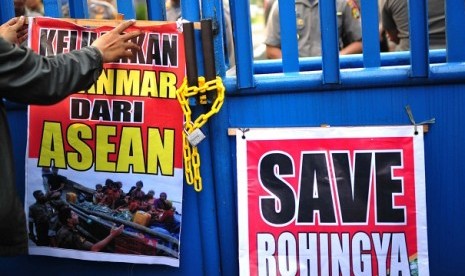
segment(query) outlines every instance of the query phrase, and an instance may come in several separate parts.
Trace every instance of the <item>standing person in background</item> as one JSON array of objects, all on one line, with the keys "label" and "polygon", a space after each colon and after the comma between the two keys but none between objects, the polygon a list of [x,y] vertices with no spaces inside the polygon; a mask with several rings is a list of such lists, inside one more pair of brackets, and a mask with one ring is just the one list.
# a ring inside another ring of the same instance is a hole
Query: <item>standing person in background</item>
[{"label": "standing person in background", "polygon": [[[396,44],[395,51],[406,51],[410,49],[409,22],[408,0],[385,0],[382,10],[382,21],[383,27],[387,33],[389,40]],[[445,34],[445,5],[444,0],[428,0],[428,21],[429,43],[430,49],[438,49],[445,48],[446,41]]]},{"label": "standing person in background", "polygon": [[39,246],[49,246],[50,244],[49,232],[50,228],[50,221],[53,215],[53,210],[49,203],[47,202],[47,198],[41,190],[37,190],[33,192],[33,195],[36,200],[36,202],[29,206],[29,211],[28,215],[29,221],[29,238],[33,241]]},{"label": "standing person in background", "polygon": [[15,16],[17,17],[26,15],[26,0],[14,0],[14,4]]},{"label": "standing person in background", "polygon": [[[385,0],[378,0],[378,17],[379,23],[378,27],[379,29],[380,49],[381,52],[390,52],[392,47],[393,49],[392,42],[390,43],[387,37],[386,32],[383,27],[381,18],[382,8],[384,5]],[[360,0],[353,0],[354,3],[359,7],[361,12],[361,5]]]},{"label": "standing person in background", "polygon": [[65,186],[67,182],[67,178],[66,177],[59,174],[58,173],[59,169],[54,166],[53,166],[51,170],[52,173],[48,176],[48,190],[47,197],[50,198],[58,198],[60,197]]},{"label": "standing person in background", "polygon": [[88,0],[89,16],[92,19],[115,19],[117,15],[117,10],[115,6],[114,1],[108,0]]},{"label": "standing person in background", "polygon": [[[319,4],[318,0],[296,0],[295,4],[299,57],[321,56],[321,35],[319,11]],[[361,30],[360,13],[358,9],[350,5],[352,0],[336,0],[338,33],[340,48],[340,55],[362,53],[362,37]],[[272,6],[266,28],[267,35],[265,41],[267,58],[272,59],[278,59],[282,58],[281,45],[281,34],[279,17],[278,2],[276,1]]]},{"label": "standing person in background", "polygon": [[235,57],[234,40],[232,32],[232,24],[231,20],[230,9],[229,0],[223,0],[223,10],[224,18],[223,16],[224,21],[225,45],[225,51],[227,55],[229,64],[228,68],[234,67],[235,65]]},{"label": "standing person in background", "polygon": [[169,21],[174,21],[178,20],[181,16],[181,11],[180,0],[166,0],[165,4],[166,12],[166,20]]},{"label": "standing person in background", "polygon": [[27,30],[24,17],[12,19],[0,26],[0,171],[1,182],[0,205],[0,256],[24,254],[28,252],[28,239],[25,215],[23,205],[18,196],[16,190],[15,174],[12,145],[3,98],[12,101],[29,104],[53,104],[75,92],[87,89],[97,80],[103,68],[103,63],[116,61],[122,58],[130,58],[141,48],[129,40],[140,35],[139,30],[122,34],[128,28],[133,25],[136,21],[125,21],[93,42],[91,46],[64,54],[46,57],[38,55],[28,48],[19,45],[27,39]]},{"label": "standing person in background", "polygon": [[43,0],[26,0],[26,16],[34,17],[37,16],[43,16],[44,14],[44,7],[42,1]]}]

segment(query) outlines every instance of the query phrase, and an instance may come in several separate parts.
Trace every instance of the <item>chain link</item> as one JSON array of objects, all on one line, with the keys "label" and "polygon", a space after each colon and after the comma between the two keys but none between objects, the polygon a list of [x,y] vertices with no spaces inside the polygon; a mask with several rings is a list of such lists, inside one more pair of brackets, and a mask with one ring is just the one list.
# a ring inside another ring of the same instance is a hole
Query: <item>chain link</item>
[{"label": "chain link", "polygon": [[[218,113],[224,102],[225,90],[221,77],[216,77],[216,79],[206,82],[204,77],[199,77],[198,81],[199,86],[193,86],[189,87],[187,83],[187,78],[185,78],[180,88],[175,92],[183,112],[185,121],[183,135],[183,148],[184,170],[187,184],[191,185],[194,184],[194,188],[197,192],[201,191],[203,187],[202,180],[200,173],[200,157],[197,146],[192,146],[189,142],[188,137],[192,132],[206,124],[209,118],[215,114]],[[211,109],[206,113],[201,115],[192,123],[192,112],[189,103],[189,97],[195,96],[199,95],[199,100],[200,104],[207,104],[208,102],[206,92],[216,91],[217,93],[216,97],[211,106]]]}]

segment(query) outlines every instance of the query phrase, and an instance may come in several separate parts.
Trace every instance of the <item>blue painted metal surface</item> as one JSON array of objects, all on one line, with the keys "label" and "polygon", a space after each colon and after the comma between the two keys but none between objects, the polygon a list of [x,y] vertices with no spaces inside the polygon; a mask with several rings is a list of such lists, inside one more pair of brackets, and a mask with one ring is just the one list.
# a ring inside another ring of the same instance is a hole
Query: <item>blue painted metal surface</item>
[{"label": "blue painted metal surface", "polygon": [[156,1],[147,1],[147,7],[148,17],[152,20],[157,20],[161,21],[166,20],[166,12],[165,1],[163,0],[158,0]]},{"label": "blue painted metal surface", "polygon": [[[211,198],[204,198],[200,203],[201,210],[214,210],[214,214],[202,213],[207,218],[206,223],[215,223],[214,225],[210,225],[211,231],[202,231],[204,239],[204,247],[208,247],[210,251],[205,254],[208,258],[206,266],[210,268],[210,271],[205,270],[207,275],[238,275],[238,263],[233,261],[238,257],[236,239],[231,239],[231,237],[236,237],[236,229],[231,229],[230,225],[235,225],[236,219],[230,215],[235,213],[232,204],[224,199],[230,197],[232,193],[231,189],[234,185],[231,169],[228,173],[223,173],[223,170],[212,170],[213,167],[228,165],[229,162],[225,162],[225,156],[230,156],[230,148],[224,146],[228,144],[227,125],[222,122],[227,121],[228,109],[225,104],[220,113],[215,115],[208,126],[204,127],[207,131],[206,135],[213,138],[199,148],[202,158],[201,162],[203,167],[205,161],[205,167],[201,168],[202,178],[205,184],[201,196],[207,195]],[[203,19],[213,19],[213,25],[219,28],[213,42],[215,54],[215,66],[219,75],[225,75],[225,49],[223,39],[224,36],[222,26],[218,21],[222,22],[222,13],[223,7],[220,1],[202,1],[202,13]],[[204,112],[209,112],[204,107],[196,107]],[[209,205],[203,206],[207,201],[215,205]],[[203,146],[209,146],[204,149]]]},{"label": "blue painted metal surface", "polygon": [[[89,18],[89,12],[87,7],[87,3],[86,1],[78,0],[68,0],[69,4],[70,13],[70,17],[75,18]],[[58,9],[62,10],[61,9],[61,1],[57,3],[59,4]],[[52,13],[50,16],[54,16]],[[55,2],[54,5],[56,4]]]},{"label": "blue painted metal surface", "polygon": [[9,20],[11,18],[15,16],[13,1],[3,1],[0,6],[0,24],[2,24]]},{"label": "blue painted metal surface", "polygon": [[339,83],[339,41],[337,24],[336,13],[336,5],[335,1],[319,1],[321,34],[322,58],[323,78],[322,80],[324,84],[332,84]]},{"label": "blue painted metal surface", "polygon": [[278,1],[279,7],[280,27],[282,59],[283,59],[283,69],[284,73],[291,73],[299,71],[298,56],[298,49],[296,20],[296,15],[294,9],[295,1]]},{"label": "blue painted metal surface", "polygon": [[380,49],[379,30],[379,26],[371,22],[379,22],[378,9],[378,1],[366,0],[361,0],[361,15],[363,34],[362,32],[363,47],[364,65],[366,68],[371,67],[379,67],[381,63],[380,60]]},{"label": "blue painted metal surface", "polygon": [[[380,66],[410,65],[410,52],[387,52],[385,53],[381,53]],[[254,74],[266,74],[283,72],[282,67],[282,62],[279,60],[260,60],[255,62],[254,67]],[[366,67],[365,55],[361,58],[360,54],[355,54],[353,55],[346,55],[340,56],[340,65],[341,69],[354,68],[361,68]],[[300,67],[300,72],[322,70],[321,57],[308,57],[306,58],[301,58],[299,63]],[[446,54],[445,50],[431,50],[429,55],[430,63],[442,63],[446,62]]]},{"label": "blue painted metal surface", "polygon": [[[117,2],[118,12],[124,15],[124,19],[126,20],[131,19],[135,19],[136,17],[135,9],[133,1],[123,0],[117,0]],[[83,1],[81,0],[81,2],[86,2],[84,1]]]},{"label": "blue painted metal surface", "polygon": [[236,1],[230,1],[231,13],[232,18],[241,18],[241,20],[232,20],[233,30],[242,30],[233,32],[234,37],[236,58],[237,89],[253,87],[254,83],[253,76],[253,54],[251,30],[250,10],[248,9],[249,0],[238,0]]},{"label": "blue painted metal surface", "polygon": [[[235,149],[234,138],[227,136],[229,127],[274,127],[331,125],[336,126],[395,125],[411,124],[404,108],[409,104],[417,122],[436,117],[436,122],[425,135],[426,191],[430,269],[431,275],[463,275],[462,253],[465,246],[465,222],[463,218],[465,186],[465,171],[461,168],[462,156],[465,151],[465,132],[461,129],[465,122],[465,59],[463,30],[465,23],[465,3],[461,0],[448,0],[446,8],[447,24],[447,49],[427,52],[426,12],[416,12],[409,14],[417,32],[410,52],[384,53],[365,45],[363,55],[344,56],[334,61],[336,49],[325,51],[333,54],[317,58],[302,58],[288,65],[288,59],[273,61],[252,61],[250,18],[244,19],[243,15],[249,15],[248,0],[230,1],[236,42],[237,76],[224,77],[227,94],[224,106],[203,129],[209,139],[199,144],[204,191],[199,194],[186,184],[184,191],[180,268],[114,263],[104,263],[34,256],[25,256],[0,259],[1,275],[27,275],[42,270],[52,275],[63,275],[88,273],[103,275],[238,275]],[[26,142],[26,111],[24,106],[8,104],[8,112],[13,138],[19,193],[24,197],[24,161]],[[202,12],[198,0],[182,0],[182,16],[191,21],[199,21],[201,12],[204,18],[218,17],[220,0],[203,1]],[[363,29],[369,28],[362,38],[375,47],[374,28],[376,15],[371,14],[375,9],[374,1],[362,0]],[[133,9],[129,1],[122,0],[118,2],[119,11],[129,18]],[[6,21],[4,9],[12,0],[0,0],[0,21]],[[215,37],[215,55],[223,55],[220,38]],[[330,21],[332,5],[328,1],[321,1]],[[322,39],[332,48],[335,42],[333,33]],[[425,3],[414,2],[415,9],[424,11]],[[194,106],[195,115],[203,112],[202,107]],[[154,8],[161,0],[148,0]],[[200,63],[202,54],[199,46],[197,57]],[[199,74],[203,74],[202,64],[199,64]],[[45,0],[46,4],[56,0]],[[284,5],[290,10],[292,5]]]},{"label": "blue painted metal surface", "polygon": [[411,59],[412,68],[411,71],[411,77],[427,77],[429,72],[428,63],[428,27],[427,23],[428,19],[427,14],[427,1],[408,1],[409,15],[409,29],[410,37]]},{"label": "blue painted metal surface", "polygon": [[[51,17],[58,17],[58,18],[63,16],[62,8],[61,7],[61,0],[43,0],[45,14]],[[72,6],[71,10],[75,11],[74,4],[76,2],[72,1],[70,2],[70,6]],[[73,16],[74,18],[78,18],[79,17]]]},{"label": "blue painted metal surface", "polygon": [[445,11],[447,20],[446,19],[446,24],[447,30],[446,37],[447,41],[446,44],[448,56],[448,62],[465,62],[465,52],[463,48],[465,44],[465,36],[463,35],[465,28],[465,20],[463,20],[465,17],[465,2],[460,0],[448,0],[444,2],[446,3]]}]

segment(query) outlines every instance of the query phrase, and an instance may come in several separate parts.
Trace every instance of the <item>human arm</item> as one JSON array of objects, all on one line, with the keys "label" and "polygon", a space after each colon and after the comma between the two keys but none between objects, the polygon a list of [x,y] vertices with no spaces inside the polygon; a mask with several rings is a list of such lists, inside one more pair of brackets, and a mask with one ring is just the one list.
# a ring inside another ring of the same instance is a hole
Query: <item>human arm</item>
[{"label": "human arm", "polygon": [[91,250],[92,251],[98,252],[102,250],[109,243],[116,237],[120,235],[123,231],[124,229],[124,225],[122,225],[117,228],[112,228],[110,231],[110,233],[107,237],[100,241],[92,245]]},{"label": "human arm", "polygon": [[266,36],[265,40],[266,50],[266,57],[269,59],[282,59],[281,42],[280,29],[279,16],[278,5],[277,1],[273,3],[271,8],[269,18],[266,25]]},{"label": "human arm", "polygon": [[51,185],[50,188],[50,193],[59,192],[63,190],[65,185],[65,184],[64,182],[60,182],[60,185],[57,189],[53,190],[51,189]]},{"label": "human arm", "polygon": [[342,42],[342,47],[339,52],[341,56],[342,55],[362,53],[363,49],[362,44],[362,33],[360,16],[360,12],[358,6],[349,3],[353,2],[346,1],[342,1],[338,6],[338,18],[340,16],[340,20],[342,20],[342,24],[340,32],[340,38]]},{"label": "human arm", "polygon": [[356,41],[354,42],[353,42],[348,45],[340,50],[340,55],[354,54],[361,53],[363,49],[361,41]]},{"label": "human arm", "polygon": [[275,46],[267,45],[266,46],[266,57],[269,59],[281,59],[282,57],[282,53],[281,48]]},{"label": "human arm", "polygon": [[0,96],[12,101],[35,104],[51,104],[59,101],[71,93],[88,88],[98,77],[102,69],[102,56],[96,48],[90,47],[68,53],[50,57],[44,57],[34,53],[31,49],[24,47],[16,47],[0,38]]},{"label": "human arm", "polygon": [[91,46],[67,53],[54,56],[45,57],[37,54],[27,47],[17,47],[1,37],[0,38],[0,96],[12,101],[30,104],[54,104],[74,92],[87,89],[97,80],[103,67],[103,63],[117,60],[124,57],[131,57],[134,51],[139,50],[139,46],[128,40],[139,35],[139,31],[122,34],[125,29],[134,24],[134,20],[122,23],[96,40]]},{"label": "human arm", "polygon": [[382,14],[382,20],[383,26],[386,31],[389,40],[397,44],[394,50],[404,51],[410,48],[409,43],[410,45],[409,34],[408,5],[407,1],[398,1],[386,0],[383,7]]},{"label": "human arm", "polygon": [[399,44],[400,41],[398,35],[398,31],[396,25],[394,21],[392,12],[390,8],[389,3],[387,0],[383,5],[381,11],[381,24],[383,29],[385,30],[389,40],[395,44]]}]

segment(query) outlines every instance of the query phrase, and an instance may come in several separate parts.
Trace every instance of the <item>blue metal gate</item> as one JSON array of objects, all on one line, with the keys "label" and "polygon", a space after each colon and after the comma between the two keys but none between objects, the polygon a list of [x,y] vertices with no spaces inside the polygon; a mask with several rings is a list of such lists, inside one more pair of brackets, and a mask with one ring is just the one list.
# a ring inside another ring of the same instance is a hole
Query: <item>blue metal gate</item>
[{"label": "blue metal gate", "polygon": [[[376,1],[362,0],[363,55],[337,56],[337,43],[330,34],[334,29],[323,30],[322,41],[325,50],[319,58],[298,58],[295,32],[289,31],[282,34],[284,60],[253,61],[249,0],[230,0],[236,57],[235,75],[226,74],[227,69],[224,52],[223,25],[218,23],[219,33],[214,40],[217,74],[223,77],[227,92],[225,103],[219,114],[215,115],[203,129],[208,138],[198,146],[202,160],[201,172],[205,189],[199,194],[186,185],[184,192],[184,209],[180,268],[141,265],[88,262],[47,257],[27,256],[0,259],[3,275],[18,275],[42,271],[54,274],[146,275],[151,274],[188,275],[238,275],[235,149],[235,140],[227,134],[230,128],[317,126],[324,124],[335,126],[396,125],[411,124],[404,107],[409,105],[417,122],[435,117],[436,122],[425,136],[426,186],[429,256],[431,275],[465,275],[461,258],[465,244],[465,199],[465,171],[461,167],[461,157],[465,152],[465,132],[462,128],[465,120],[465,34],[465,4],[463,0],[446,0],[446,24],[447,49],[428,51],[426,1],[409,1],[410,23],[414,31],[411,36],[411,52],[380,53],[379,48],[377,7]],[[18,187],[20,193],[24,195],[24,162],[26,139],[26,107],[9,104],[9,117],[14,136]],[[222,22],[222,8],[220,0],[202,1],[182,0],[182,17],[193,22],[207,17]],[[295,29],[294,1],[279,1],[281,17],[289,30]],[[164,0],[147,0],[149,19],[164,20]],[[86,18],[86,0],[70,0],[71,17]],[[0,21],[3,22],[13,16],[12,0],[0,0]],[[136,17],[132,1],[118,0],[118,9],[127,19]],[[58,0],[44,0],[47,16],[61,17]],[[320,1],[321,11],[334,11],[334,2]],[[326,22],[335,22],[335,13],[327,12],[321,17]],[[204,74],[200,64],[199,75]]]}]

